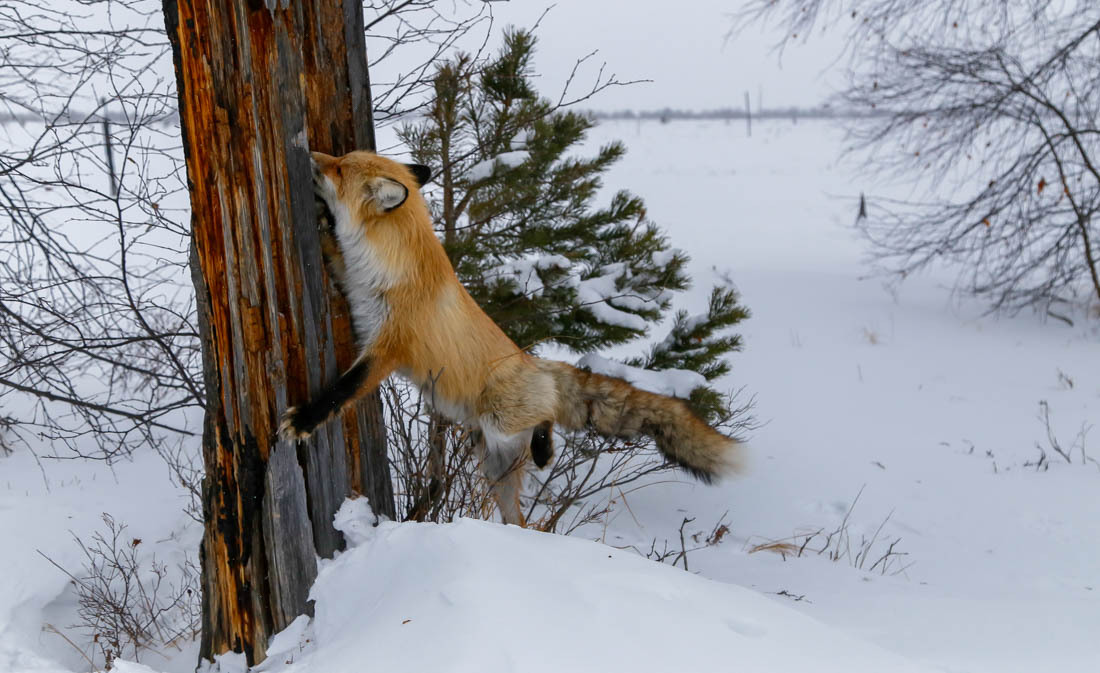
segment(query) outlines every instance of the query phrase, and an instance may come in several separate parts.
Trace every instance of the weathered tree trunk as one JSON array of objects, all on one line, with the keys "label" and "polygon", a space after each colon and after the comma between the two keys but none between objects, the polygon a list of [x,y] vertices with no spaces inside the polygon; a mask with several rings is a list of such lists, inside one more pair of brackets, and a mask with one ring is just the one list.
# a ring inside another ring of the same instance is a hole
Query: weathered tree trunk
[{"label": "weathered tree trunk", "polygon": [[192,270],[197,292],[207,394],[203,447],[206,474],[203,489],[205,531],[200,552],[204,577],[202,658],[230,650],[245,653],[251,665],[264,659],[269,637],[307,610],[307,592],[316,574],[315,555],[330,556],[344,543],[332,526],[332,516],[346,495],[355,490],[368,496],[374,511],[394,515],[380,399],[374,396],[338,423],[328,423],[300,447],[276,439],[278,416],[289,405],[300,402],[351,363],[354,347],[346,303],[332,290],[322,268],[308,149],[340,154],[358,148],[374,148],[361,4],[353,0],[164,0],[165,24],[173,46],[192,209]]}]

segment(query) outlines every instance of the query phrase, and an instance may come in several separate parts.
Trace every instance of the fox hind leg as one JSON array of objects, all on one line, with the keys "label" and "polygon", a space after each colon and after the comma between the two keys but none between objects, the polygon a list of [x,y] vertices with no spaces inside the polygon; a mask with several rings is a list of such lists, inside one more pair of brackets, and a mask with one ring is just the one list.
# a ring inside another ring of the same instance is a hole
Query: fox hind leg
[{"label": "fox hind leg", "polygon": [[538,468],[544,468],[550,461],[553,456],[553,444],[552,439],[553,429],[553,425],[552,421],[544,421],[535,427],[532,433],[530,448],[532,459]]},{"label": "fox hind leg", "polygon": [[494,495],[504,523],[526,527],[526,522],[522,512],[522,508],[519,496],[521,492],[524,473],[524,467],[522,462],[517,460],[500,476],[493,480],[492,487]]},{"label": "fox hind leg", "polygon": [[527,455],[527,449],[531,442],[531,435],[530,431],[511,436],[502,435],[493,428],[482,425],[482,442],[479,448],[482,456],[481,467],[483,473],[489,482],[504,523],[525,527],[526,523],[522,513],[520,498]]}]

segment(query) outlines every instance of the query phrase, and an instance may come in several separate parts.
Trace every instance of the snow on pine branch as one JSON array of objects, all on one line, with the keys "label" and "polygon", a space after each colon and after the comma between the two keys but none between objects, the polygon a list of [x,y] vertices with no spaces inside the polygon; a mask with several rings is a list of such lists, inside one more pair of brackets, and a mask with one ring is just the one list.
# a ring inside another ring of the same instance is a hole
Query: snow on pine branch
[{"label": "snow on pine branch", "polygon": [[470,167],[467,173],[468,179],[472,182],[477,182],[486,179],[494,174],[498,166],[503,166],[509,168],[513,168],[522,164],[530,157],[530,153],[526,150],[516,150],[503,153],[477,163]]},{"label": "snow on pine branch", "polygon": [[634,367],[594,354],[587,354],[577,362],[577,366],[601,374],[624,380],[641,389],[658,394],[685,399],[689,398],[694,390],[707,385],[707,379],[700,373],[688,370],[677,369],[651,370]]},{"label": "snow on pine branch", "polygon": [[529,297],[536,297],[542,294],[544,287],[543,282],[538,272],[542,270],[559,269],[569,270],[573,264],[569,259],[561,255],[538,255],[504,262],[495,268],[491,275],[486,276],[486,280],[499,280],[514,283],[521,293]]},{"label": "snow on pine branch", "polygon": [[[603,266],[600,275],[579,281],[574,273],[552,283],[552,287],[572,287],[575,291],[579,306],[588,311],[600,322],[641,332],[646,331],[648,323],[643,317],[627,311],[640,312],[658,310],[673,294],[665,288],[639,288],[631,286],[646,279],[632,273],[625,263],[616,263]],[[485,279],[513,283],[518,291],[528,297],[540,297],[546,287],[540,272],[550,270],[569,271],[577,264],[561,254],[531,256],[500,263]]]},{"label": "snow on pine branch", "polygon": [[510,143],[512,150],[516,151],[521,150],[525,150],[534,136],[533,130],[529,127],[527,127],[519,131]]},{"label": "snow on pine branch", "polygon": [[685,335],[689,335],[701,326],[705,324],[711,319],[709,315],[704,313],[691,316],[676,324],[666,337],[654,347],[654,351],[658,353],[667,351],[677,346],[677,342]]},{"label": "snow on pine branch", "polygon": [[577,296],[583,307],[591,313],[601,322],[638,331],[645,331],[648,325],[647,321],[637,315],[620,310],[610,304],[610,298],[620,294],[615,285],[615,281],[618,275],[613,273],[588,279],[578,282],[576,288]]},{"label": "snow on pine branch", "polygon": [[[645,333],[649,322],[641,316],[621,309],[627,309],[635,311],[658,310],[671,294],[666,290],[645,292],[631,286],[642,279],[634,277],[627,265],[623,263],[605,265],[601,270],[603,274],[576,282],[576,293],[582,307],[594,315],[600,322]],[[620,289],[619,284],[625,284]]]},{"label": "snow on pine branch", "polygon": [[652,261],[655,266],[659,268],[665,267],[671,263],[677,255],[684,255],[683,251],[677,248],[670,247],[656,252],[652,254]]}]

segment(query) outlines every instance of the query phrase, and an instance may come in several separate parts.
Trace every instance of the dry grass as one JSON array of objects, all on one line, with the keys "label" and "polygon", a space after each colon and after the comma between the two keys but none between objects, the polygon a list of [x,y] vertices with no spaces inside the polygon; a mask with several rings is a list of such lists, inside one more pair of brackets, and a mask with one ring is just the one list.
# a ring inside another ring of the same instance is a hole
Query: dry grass
[{"label": "dry grass", "polygon": [[863,491],[862,487],[839,524],[833,529],[818,528],[796,534],[786,538],[764,540],[748,546],[747,553],[769,552],[778,554],[784,558],[799,558],[812,555],[825,557],[834,562],[846,562],[854,568],[884,575],[902,575],[913,564],[904,562],[909,553],[897,550],[902,538],[887,539],[882,537],[882,532],[892,516],[893,511],[882,521],[870,537],[861,535],[858,541],[853,538],[850,528],[850,519]]},{"label": "dry grass", "polygon": [[800,547],[791,542],[781,541],[774,541],[770,542],[766,542],[755,545],[749,548],[748,553],[751,554],[761,552],[768,552],[777,554],[785,558],[787,556],[794,556],[798,554]]},{"label": "dry grass", "polygon": [[680,525],[678,533],[678,544],[670,545],[667,539],[663,540],[662,547],[658,549],[655,537],[648,552],[633,546],[627,547],[651,560],[661,563],[668,563],[674,567],[682,563],[684,571],[690,571],[689,564],[689,553],[721,544],[730,532],[726,519],[729,512],[725,512],[704,536],[704,530],[685,534],[685,528],[696,520],[692,517],[684,517]]}]

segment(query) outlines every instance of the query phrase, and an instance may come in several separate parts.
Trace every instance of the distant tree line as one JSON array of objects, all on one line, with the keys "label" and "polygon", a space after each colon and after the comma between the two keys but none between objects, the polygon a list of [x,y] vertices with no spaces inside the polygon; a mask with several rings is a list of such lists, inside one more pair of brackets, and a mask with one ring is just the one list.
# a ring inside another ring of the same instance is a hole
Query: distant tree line
[{"label": "distant tree line", "polygon": [[892,113],[884,109],[868,109],[852,107],[837,107],[830,104],[805,107],[798,106],[755,109],[748,113],[744,107],[736,108],[732,107],[702,110],[664,108],[651,110],[634,110],[628,109],[607,111],[591,110],[588,115],[597,120],[654,120],[658,121],[683,120],[693,121],[761,119],[800,120],[860,119],[887,116]]}]

